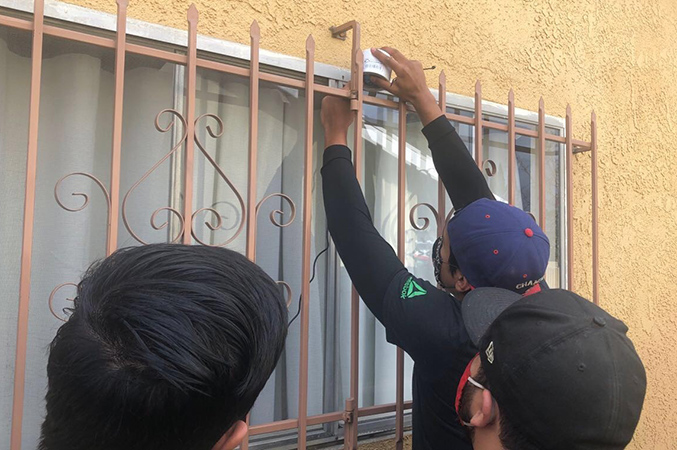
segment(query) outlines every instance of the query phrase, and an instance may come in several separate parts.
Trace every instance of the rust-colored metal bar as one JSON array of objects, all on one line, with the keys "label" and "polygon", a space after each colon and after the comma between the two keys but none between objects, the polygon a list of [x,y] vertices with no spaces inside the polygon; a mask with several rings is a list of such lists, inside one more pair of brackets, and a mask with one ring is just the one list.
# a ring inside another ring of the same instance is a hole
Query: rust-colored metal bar
[{"label": "rust-colored metal bar", "polygon": [[539,165],[538,177],[539,183],[539,224],[544,233],[546,230],[546,204],[545,181],[545,120],[544,101],[542,96],[539,101],[538,120],[538,147],[539,155],[538,159]]},{"label": "rust-colored metal bar", "polygon": [[[360,416],[365,417],[375,415],[382,414],[394,411],[396,405],[391,403],[392,404],[377,405],[369,407],[359,408]],[[405,410],[411,409],[412,405],[411,401],[403,403]]]},{"label": "rust-colored metal bar", "polygon": [[446,116],[448,120],[455,121],[463,124],[475,126],[475,121],[474,117],[468,117],[456,114],[446,112]]},{"label": "rust-colored metal bar", "polygon": [[[298,427],[298,419],[288,419],[286,420],[278,421],[251,427],[248,432],[248,436],[252,436],[288,430]],[[325,422],[330,422],[336,420],[340,420],[343,414],[342,412],[335,413],[336,417],[328,420]]]},{"label": "rust-colored metal bar", "polygon": [[[330,28],[333,37],[344,40],[347,36],[347,31],[352,30],[351,66],[350,95],[350,106],[355,115],[354,128],[354,143],[353,148],[355,172],[358,182],[361,180],[362,138],[363,84],[363,54],[360,48],[361,32],[360,23],[355,20]],[[359,380],[359,296],[353,285],[351,293],[351,347],[350,370],[350,396],[345,402],[344,418],[345,422],[344,447],[347,450],[353,450],[357,448],[357,432]]]},{"label": "rust-colored metal bar", "polygon": [[116,45],[116,39],[104,37],[67,29],[51,25],[44,25],[44,34],[56,37],[83,42],[85,42],[102,47],[107,48],[114,49]]},{"label": "rust-colored metal bar", "polygon": [[[257,176],[258,132],[259,83],[260,27],[255,19],[250,26],[250,68],[249,72],[250,82],[250,92],[249,141],[248,178],[247,203],[246,256],[249,260],[256,262],[256,239],[257,227],[256,218]],[[240,445],[241,450],[248,450],[250,432],[248,432]],[[246,415],[246,424],[249,425],[250,415]]]},{"label": "rust-colored metal bar", "polygon": [[313,147],[314,79],[314,61],[315,43],[311,34],[306,41],[306,112],[304,173],[303,188],[303,218],[302,271],[302,308],[301,312],[299,388],[298,425],[298,448],[306,449],[308,383],[308,351],[309,329],[310,273],[311,257],[311,226]]},{"label": "rust-colored metal bar", "polygon": [[515,204],[515,174],[516,166],[515,117],[514,93],[511,88],[508,97],[508,173],[508,197],[510,206]]},{"label": "rust-colored metal bar", "polygon": [[483,135],[482,98],[481,83],[477,79],[475,87],[475,115],[474,119],[475,131],[475,157],[476,163],[480,169],[482,169],[483,157],[482,153],[483,147],[482,139]]},{"label": "rust-colored metal bar", "polygon": [[[438,217],[439,219],[437,225],[437,236],[441,236],[443,233],[443,228],[446,224],[444,223],[446,216],[446,190],[441,176],[438,176],[438,200],[437,205]],[[439,75],[438,92],[438,104],[442,113],[446,115],[446,76],[444,70],[442,70]]]},{"label": "rust-colored metal bar", "polygon": [[121,156],[123,109],[125,64],[126,22],[128,0],[117,0],[117,25],[115,63],[115,83],[113,129],[111,164],[110,207],[108,215],[107,246],[106,254],[109,255],[114,252],[117,246],[119,214]]},{"label": "rust-colored metal bar", "polygon": [[574,147],[574,153],[578,153],[588,151],[592,150],[591,149],[591,143],[576,139],[572,139],[572,143]]},{"label": "rust-colored metal bar", "polygon": [[506,132],[508,131],[508,125],[492,122],[483,119],[482,123],[482,127],[485,128],[501,131]]},{"label": "rust-colored metal bar", "polygon": [[249,150],[248,173],[247,216],[246,249],[246,255],[250,260],[255,261],[256,251],[256,219],[255,214],[256,196],[258,139],[258,118],[259,96],[259,57],[260,29],[257,21],[253,21],[250,30],[250,103],[249,132]]},{"label": "rust-colored metal bar", "polygon": [[[275,432],[290,430],[298,426],[298,419],[288,419],[286,420],[268,423],[251,427],[249,431],[249,436],[260,435]],[[345,411],[327,413],[308,417],[307,424],[309,426],[332,422],[345,419]],[[396,403],[390,403],[388,404],[378,405],[369,407],[359,408],[360,417],[367,417],[375,415],[393,412],[396,410]],[[412,401],[405,401],[403,404],[403,410],[412,410]]]},{"label": "rust-colored metal bar", "polygon": [[573,240],[573,171],[572,167],[573,163],[572,126],[572,112],[571,107],[568,103],[566,110],[565,129],[566,171],[566,189],[567,227],[567,289],[573,290],[574,277]]},{"label": "rust-colored metal bar", "polygon": [[279,75],[261,72],[259,75],[260,80],[269,82],[298,89],[304,89],[306,85],[306,81],[286,77]]},{"label": "rust-colored metal bar", "polygon": [[31,86],[30,95],[27,155],[22,245],[17,334],[14,381],[12,419],[10,443],[10,450],[20,450],[21,446],[22,424],[24,403],[28,324],[32,261],[32,253],[34,218],[38,143],[38,131],[43,42],[44,8],[44,0],[35,0],[34,7],[32,38]]},{"label": "rust-colored metal bar", "polygon": [[0,15],[0,25],[9,27],[28,31],[32,31],[33,27],[33,22],[23,19]]},{"label": "rust-colored metal bar", "polygon": [[[404,265],[406,252],[405,245],[405,205],[406,183],[406,120],[407,110],[405,101],[401,101],[398,116],[398,195],[397,218],[397,255]],[[402,349],[398,347],[396,361],[396,402],[395,421],[396,419],[395,441],[397,450],[402,450],[403,446],[404,418],[404,353]]]},{"label": "rust-colored metal bar", "polygon": [[334,96],[344,98],[351,98],[351,92],[345,89],[341,89],[333,87],[323,85],[319,84],[315,84],[315,92]]},{"label": "rust-colored metal bar", "polygon": [[363,100],[364,103],[376,106],[380,106],[391,109],[398,109],[399,107],[398,103],[391,100],[375,97],[366,96]]},{"label": "rust-colored metal bar", "polygon": [[163,60],[181,65],[187,65],[187,55],[180,54],[136,44],[128,43],[127,46],[127,52]]},{"label": "rust-colored metal bar", "polygon": [[[227,73],[243,77],[249,77],[250,71],[246,68],[234,66],[225,63],[209,60],[201,59],[197,58],[197,67],[203,68],[220,72]],[[297,81],[299,86],[302,86],[302,82],[298,80],[293,80]],[[286,81],[290,79],[285,78]]]},{"label": "rust-colored metal bar", "polygon": [[593,278],[592,282],[593,300],[594,304],[599,304],[599,241],[598,218],[598,205],[599,201],[598,192],[598,164],[597,131],[597,122],[596,113],[593,111],[591,115],[591,140],[590,144],[591,152],[591,178],[592,200],[592,254]]},{"label": "rust-colored metal bar", "polygon": [[[329,28],[334,38],[342,40],[347,40],[347,31],[353,30],[353,32],[357,31],[359,33],[360,26],[359,22],[353,20],[338,26],[333,26]],[[356,40],[353,33],[353,45],[356,41],[359,47],[359,35]],[[357,47],[353,46],[353,52]]]},{"label": "rust-colored metal bar", "polygon": [[[346,414],[352,419],[346,423],[344,446],[346,450],[355,450],[357,447],[359,411],[357,409],[359,394],[359,314],[360,301],[358,293],[353,285],[351,297],[351,343],[350,386],[350,397],[345,404],[351,408]],[[359,27],[353,30],[354,45],[353,61],[353,75],[351,79],[351,89],[352,93],[351,106],[355,113],[354,130],[354,165],[357,178],[359,182],[362,177],[362,155],[363,95],[363,55],[358,43],[355,43],[355,39],[359,39]]]},{"label": "rust-colored metal bar", "polygon": [[184,222],[183,238],[182,240],[184,244],[191,244],[192,240],[192,221],[193,199],[193,178],[195,123],[196,71],[197,47],[197,26],[199,18],[199,14],[195,4],[191,4],[188,10],[187,18],[188,20],[188,60],[185,77],[186,81],[186,93],[185,112],[184,116],[187,123],[187,138],[185,146],[184,191]]}]

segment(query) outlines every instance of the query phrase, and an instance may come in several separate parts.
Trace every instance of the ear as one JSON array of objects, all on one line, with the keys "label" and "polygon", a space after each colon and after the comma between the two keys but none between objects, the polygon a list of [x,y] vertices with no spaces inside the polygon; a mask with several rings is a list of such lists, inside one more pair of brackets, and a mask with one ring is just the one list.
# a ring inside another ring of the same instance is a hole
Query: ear
[{"label": "ear", "polygon": [[459,292],[465,293],[471,290],[471,286],[467,279],[463,275],[459,268],[454,274],[455,281],[454,288]]},{"label": "ear", "polygon": [[221,438],[212,448],[212,450],[234,450],[244,439],[248,431],[248,427],[244,421],[237,421]]},{"label": "ear", "polygon": [[494,406],[494,401],[492,396],[489,390],[483,390],[481,399],[482,401],[480,409],[474,414],[470,421],[471,425],[477,428],[482,428],[488,426],[494,422],[494,416],[493,412]]}]

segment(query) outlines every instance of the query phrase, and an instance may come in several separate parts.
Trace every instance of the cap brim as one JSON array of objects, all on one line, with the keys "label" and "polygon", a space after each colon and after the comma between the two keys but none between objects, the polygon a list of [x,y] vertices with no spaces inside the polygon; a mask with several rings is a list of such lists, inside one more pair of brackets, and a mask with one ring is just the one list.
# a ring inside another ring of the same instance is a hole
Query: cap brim
[{"label": "cap brim", "polygon": [[522,298],[520,294],[505,289],[489,287],[482,287],[473,290],[466,294],[462,302],[462,314],[464,323],[467,331],[473,343],[478,346],[480,340],[495,319],[507,308],[514,303]]}]

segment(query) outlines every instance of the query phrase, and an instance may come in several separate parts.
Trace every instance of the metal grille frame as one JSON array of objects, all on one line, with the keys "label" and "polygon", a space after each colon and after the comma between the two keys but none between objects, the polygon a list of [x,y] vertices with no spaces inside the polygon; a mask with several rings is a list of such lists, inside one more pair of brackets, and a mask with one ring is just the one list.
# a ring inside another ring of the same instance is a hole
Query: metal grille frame
[{"label": "metal grille frame", "polygon": [[[106,255],[112,253],[117,247],[120,211],[124,220],[124,199],[120,201],[120,170],[125,57],[127,53],[149,56],[184,66],[187,91],[184,112],[166,110],[159,113],[172,114],[185,125],[185,136],[176,146],[185,145],[183,165],[184,199],[183,211],[172,210],[181,220],[182,225],[176,241],[190,244],[195,237],[192,219],[197,212],[191,203],[194,184],[192,167],[196,144],[202,148],[195,134],[195,126],[203,117],[194,118],[196,72],[198,67],[249,78],[250,84],[250,105],[247,204],[242,206],[245,211],[246,256],[254,261],[256,246],[256,220],[259,207],[269,196],[257,202],[256,183],[259,86],[262,80],[306,91],[306,108],[302,227],[303,231],[302,262],[302,293],[298,418],[252,426],[241,448],[247,450],[250,436],[294,429],[298,430],[298,448],[307,448],[307,427],[342,420],[345,425],[345,449],[357,449],[358,418],[394,412],[396,419],[396,449],[403,447],[404,411],[411,408],[411,402],[404,402],[404,352],[398,348],[396,368],[396,403],[358,408],[359,296],[353,287],[351,302],[351,336],[350,395],[345,400],[345,410],[308,417],[308,355],[309,299],[311,215],[311,171],[313,160],[313,128],[314,92],[350,99],[357,130],[362,128],[362,105],[370,104],[399,110],[397,255],[404,261],[406,113],[412,108],[404,103],[363,95],[362,52],[360,45],[360,23],[353,21],[331,28],[334,37],[346,39],[348,31],[352,33],[350,90],[344,90],[315,82],[315,43],[311,34],[306,41],[305,75],[303,79],[263,72],[260,66],[260,29],[255,20],[250,29],[251,44],[248,65],[236,65],[200,58],[197,53],[198,11],[194,4],[187,10],[188,36],[185,55],[141,43],[128,42],[126,29],[128,0],[117,0],[117,28],[113,37],[76,30],[45,22],[44,0],[35,0],[32,19],[17,17],[0,10],[0,25],[32,32],[32,58],[28,134],[18,318],[10,450],[20,450],[23,415],[34,219],[43,37],[47,35],[91,44],[115,50],[115,85],[110,186],[105,186],[92,174],[78,173],[68,174],[86,176],[98,183],[108,202]],[[591,151],[592,215],[592,278],[593,302],[598,303],[599,271],[597,161],[597,120],[594,111],[590,118],[590,142],[574,139],[572,135],[573,118],[570,105],[566,108],[564,137],[546,133],[544,100],[539,101],[537,131],[516,127],[514,92],[510,91],[507,98],[508,114],[507,126],[483,119],[481,83],[477,81],[475,88],[475,107],[473,117],[447,113],[448,119],[475,127],[474,154],[479,166],[483,168],[482,144],[483,128],[508,132],[509,170],[509,202],[515,201],[515,136],[520,135],[537,139],[539,162],[538,186],[540,203],[538,223],[545,228],[545,145],[547,140],[565,145],[565,169],[567,286],[573,286],[573,154]],[[426,204],[433,214],[439,234],[446,220],[444,186],[439,181],[437,207]],[[362,171],[362,136],[356,132],[353,147],[355,166],[358,179]],[[446,78],[443,70],[439,78],[439,104],[446,111]],[[282,193],[273,195],[285,197],[295,213],[294,202]],[[62,287],[70,282],[56,287],[52,294]]]}]

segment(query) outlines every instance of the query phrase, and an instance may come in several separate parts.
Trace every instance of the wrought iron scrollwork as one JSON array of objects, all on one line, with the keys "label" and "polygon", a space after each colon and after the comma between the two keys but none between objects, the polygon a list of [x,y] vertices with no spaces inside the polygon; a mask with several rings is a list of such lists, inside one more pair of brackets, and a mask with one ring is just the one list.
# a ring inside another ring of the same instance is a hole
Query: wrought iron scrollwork
[{"label": "wrought iron scrollwork", "polygon": [[288,283],[287,283],[283,281],[276,281],[277,284],[283,287],[286,293],[286,304],[288,309],[291,305],[292,299],[292,290]]},{"label": "wrought iron scrollwork", "polygon": [[497,172],[497,167],[496,163],[492,160],[488,159],[484,161],[483,166],[484,170],[488,177],[493,177]]},{"label": "wrought iron scrollwork", "polygon": [[[142,182],[146,179],[165,161],[173,155],[177,153],[187,139],[187,124],[185,118],[177,111],[173,109],[164,109],[158,113],[155,119],[155,127],[159,132],[164,133],[169,131],[176,125],[177,119],[183,127],[183,131],[181,137],[171,150],[152,167],[136,182],[132,186],[125,195],[123,199],[121,209],[123,222],[127,230],[134,239],[143,244],[149,244],[139,237],[131,227],[128,219],[127,206],[128,201],[131,195]],[[168,220],[158,225],[156,222],[158,214],[163,211],[167,211],[174,215],[179,220],[181,225],[178,229],[183,231],[184,220],[183,215],[175,209],[170,207],[163,207],[155,210],[150,217],[150,224],[153,229],[160,230],[165,228],[170,224]],[[164,127],[160,125],[160,118],[165,114],[172,117],[171,121]],[[177,242],[182,238],[182,231],[171,239],[172,244]]]},{"label": "wrought iron scrollwork", "polygon": [[289,205],[291,209],[290,219],[286,223],[280,222],[276,219],[275,215],[278,215],[280,219],[284,216],[284,212],[279,209],[274,210],[269,214],[269,218],[272,224],[278,227],[283,228],[289,226],[294,220],[296,216],[296,206],[292,199],[288,195],[281,193],[274,193],[265,197],[257,203],[256,208],[256,217],[258,220],[258,214],[263,203],[269,199],[273,197],[278,197],[286,200]]},{"label": "wrought iron scrollwork", "polygon": [[[291,210],[289,219],[286,223],[281,220],[285,213],[280,209],[276,209],[270,212],[269,217],[270,220],[273,225],[280,228],[286,228],[294,222],[296,215],[296,206],[292,199],[288,195],[281,193],[272,193],[263,198],[257,203],[255,211],[255,220],[258,220],[258,214],[263,204],[264,203],[271,198],[278,197],[286,201],[289,205]],[[276,283],[282,286],[286,293],[286,302],[288,309],[291,305],[293,295],[291,287],[284,281],[276,281]],[[276,214],[280,218],[279,222],[276,216]]]},{"label": "wrought iron scrollwork", "polygon": [[421,207],[425,207],[429,209],[435,220],[436,224],[439,224],[439,215],[437,209],[429,203],[422,202],[424,203],[418,203],[413,206],[410,211],[409,216],[410,223],[415,230],[421,231],[425,230],[429,227],[430,223],[430,219],[419,215],[418,220],[423,220],[423,225],[418,225],[416,222],[415,213],[417,209]]},{"label": "wrought iron scrollwork", "polygon": [[[420,207],[424,207],[428,209],[431,213],[435,221],[436,225],[440,228],[449,221],[455,210],[452,208],[442,222],[437,210],[434,206],[430,204],[425,202],[415,204],[410,210],[409,217],[410,223],[415,230],[421,231],[425,230],[429,227],[430,223],[430,219],[426,217],[420,216],[416,218],[416,212]],[[417,218],[420,221],[424,221],[422,225],[417,224],[416,222]]]},{"label": "wrought iron scrollwork", "polygon": [[[245,215],[245,204],[241,195],[237,189],[226,175],[222,169],[206,150],[203,142],[201,142],[196,133],[194,139],[197,146],[203,155],[209,162],[234,193],[237,199],[241,212],[236,230],[232,236],[226,240],[220,243],[211,245],[217,246],[224,246],[236,239],[243,229],[245,223],[244,219]],[[197,129],[199,123],[204,120],[211,119],[216,122],[216,131],[208,124],[206,124],[206,130],[208,135],[215,139],[219,138],[223,135],[224,129],[223,120],[214,114],[208,113],[201,115],[195,119],[195,129]],[[223,227],[223,218],[212,206],[199,209],[193,213],[191,220],[194,221],[197,215],[202,212],[210,212],[216,219],[216,224],[205,220],[203,224],[213,232]],[[191,227],[193,238],[202,245],[210,245],[202,241],[195,233],[195,227]]]},{"label": "wrought iron scrollwork", "polygon": [[[49,297],[48,303],[50,311],[54,317],[63,322],[67,321],[68,317],[66,314],[66,308],[62,309],[63,315],[59,315],[55,310],[54,305],[54,300],[57,293],[63,288],[67,286],[71,286],[77,289],[77,284],[70,282],[66,282],[68,283],[63,283],[54,288],[50,294]],[[73,302],[74,298],[65,297],[67,298],[65,300]]]},{"label": "wrought iron scrollwork", "polygon": [[90,179],[96,183],[103,193],[106,199],[108,210],[109,213],[110,211],[111,202],[109,192],[100,180],[91,174],[83,172],[75,172],[64,176],[57,181],[55,185],[54,192],[55,199],[58,205],[69,212],[78,212],[84,210],[88,205],[90,200],[89,195],[83,192],[72,192],[70,196],[76,197],[80,197],[84,200],[81,206],[73,208],[67,206],[60,197],[59,192],[61,184],[67,179],[76,176],[82,176]]}]

